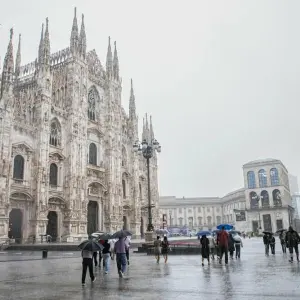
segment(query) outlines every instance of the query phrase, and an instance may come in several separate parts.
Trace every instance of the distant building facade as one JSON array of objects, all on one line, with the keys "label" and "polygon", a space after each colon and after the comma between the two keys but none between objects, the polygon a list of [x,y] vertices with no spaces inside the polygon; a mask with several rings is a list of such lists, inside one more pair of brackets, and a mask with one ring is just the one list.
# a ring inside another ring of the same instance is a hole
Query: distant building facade
[{"label": "distant building facade", "polygon": [[205,229],[213,229],[217,225],[221,223],[228,223],[233,225],[237,230],[258,232],[261,230],[275,231],[282,228],[286,228],[293,223],[293,211],[289,183],[288,171],[280,160],[272,159],[266,159],[249,162],[243,166],[244,178],[244,188],[232,192],[221,198],[217,197],[211,198],[190,198],[160,197],[160,218],[162,222],[162,215],[168,215],[167,224],[173,226],[187,226],[198,230]]}]

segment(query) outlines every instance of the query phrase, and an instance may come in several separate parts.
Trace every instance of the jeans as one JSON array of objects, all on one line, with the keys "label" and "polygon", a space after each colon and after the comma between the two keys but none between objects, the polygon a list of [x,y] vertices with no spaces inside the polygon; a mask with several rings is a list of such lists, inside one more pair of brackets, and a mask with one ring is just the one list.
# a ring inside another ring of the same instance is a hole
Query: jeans
[{"label": "jeans", "polygon": [[265,244],[265,255],[269,255],[269,244]]},{"label": "jeans", "polygon": [[289,251],[292,258],[293,256],[293,249],[295,249],[295,254],[296,252],[297,261],[299,259],[299,255],[298,244],[295,245],[290,247],[289,246]]},{"label": "jeans", "polygon": [[95,277],[94,278],[93,269],[93,259],[89,258],[83,258],[82,265],[83,269],[82,267],[82,282],[84,285],[86,276],[87,268],[89,268],[89,272],[91,280],[93,281]]},{"label": "jeans", "polygon": [[270,244],[271,252],[274,256],[275,253],[275,244]]},{"label": "jeans", "polygon": [[228,247],[226,246],[221,245],[220,248],[220,262],[221,262],[223,255],[224,253],[225,255],[225,262],[227,265],[228,261]]},{"label": "jeans", "polygon": [[129,260],[129,249],[126,250],[126,256],[128,262]]},{"label": "jeans", "polygon": [[109,271],[110,259],[110,253],[107,253],[103,254],[103,259],[105,271],[107,272]]},{"label": "jeans", "polygon": [[125,273],[126,269],[127,262],[126,259],[126,253],[117,253],[116,256],[117,265],[118,271],[119,272]]},{"label": "jeans", "polygon": [[286,253],[286,245],[287,244],[283,243],[281,244],[283,253]]},{"label": "jeans", "polygon": [[240,258],[241,250],[241,244],[235,244],[236,258]]}]

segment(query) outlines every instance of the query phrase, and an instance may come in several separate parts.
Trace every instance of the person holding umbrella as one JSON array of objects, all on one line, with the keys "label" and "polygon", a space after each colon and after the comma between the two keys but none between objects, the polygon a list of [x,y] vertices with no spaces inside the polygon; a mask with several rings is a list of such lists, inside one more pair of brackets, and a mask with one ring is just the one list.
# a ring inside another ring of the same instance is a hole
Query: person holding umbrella
[{"label": "person holding umbrella", "polygon": [[93,272],[93,253],[96,251],[101,251],[103,247],[99,244],[96,242],[92,240],[87,240],[83,242],[78,246],[82,251],[82,284],[84,287],[85,283],[87,269],[88,267],[90,276],[92,282],[94,282],[96,279]]},{"label": "person holding umbrella", "polygon": [[289,262],[293,263],[293,250],[295,249],[296,256],[298,263],[299,261],[299,255],[298,244],[300,240],[300,238],[297,232],[290,226],[289,229],[286,234],[285,241],[286,239],[286,244],[289,249],[290,254],[290,258]]},{"label": "person holding umbrella", "polygon": [[220,256],[219,263],[222,264],[222,258],[225,253],[225,264],[228,264],[228,241],[229,237],[227,232],[225,230],[225,226],[223,226],[219,234],[218,233],[218,238],[217,242],[220,248]]},{"label": "person holding umbrella", "polygon": [[270,235],[270,244],[271,252],[274,256],[275,254],[275,243],[276,243],[274,235],[272,235],[274,234]]}]

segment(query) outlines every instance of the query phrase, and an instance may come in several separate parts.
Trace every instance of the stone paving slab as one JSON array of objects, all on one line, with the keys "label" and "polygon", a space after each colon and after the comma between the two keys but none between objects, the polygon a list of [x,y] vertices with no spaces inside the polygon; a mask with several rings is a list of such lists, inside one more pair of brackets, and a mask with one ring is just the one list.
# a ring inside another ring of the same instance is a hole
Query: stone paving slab
[{"label": "stone paving slab", "polygon": [[251,240],[244,241],[245,246],[242,250],[242,257],[240,261],[230,261],[228,266],[220,265],[215,261],[209,266],[201,266],[200,256],[171,256],[168,264],[156,264],[153,257],[140,254],[132,254],[131,263],[125,278],[118,278],[115,264],[113,260],[110,274],[104,275],[102,270],[97,269],[97,280],[93,285],[87,278],[87,284],[83,289],[80,284],[81,268],[80,258],[58,259],[53,259],[34,261],[12,262],[0,262],[0,300],[31,299],[43,299],[47,300],[58,299],[63,300],[72,299],[77,300],[112,299],[116,300],[121,299],[201,299],[205,297],[211,300],[274,300],[285,299],[289,300],[300,299],[300,266],[296,263],[291,264],[287,262],[287,257],[278,252],[275,256],[265,257],[261,240]]}]

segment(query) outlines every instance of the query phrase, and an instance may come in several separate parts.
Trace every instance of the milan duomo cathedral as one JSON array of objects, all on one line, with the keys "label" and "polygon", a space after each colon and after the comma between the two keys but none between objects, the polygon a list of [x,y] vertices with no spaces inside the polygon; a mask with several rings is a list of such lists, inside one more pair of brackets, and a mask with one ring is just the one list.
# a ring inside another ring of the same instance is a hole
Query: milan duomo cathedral
[{"label": "milan duomo cathedral", "polygon": [[[48,18],[42,28],[37,59],[33,62],[22,66],[21,57],[21,36],[20,34],[15,61],[13,47],[13,30],[11,29],[9,42],[3,65],[1,82],[0,107],[0,146],[0,239],[11,238],[23,243],[29,242],[47,234],[51,235],[54,241],[75,242],[87,238],[88,234],[98,230],[108,232],[112,232],[124,228],[130,230],[136,238],[144,235],[147,225],[148,206],[147,197],[148,193],[146,159],[133,151],[133,145],[138,139],[138,121],[133,87],[131,83],[129,114],[126,113],[121,103],[122,82],[119,72],[119,63],[116,42],[112,53],[110,38],[108,42],[106,68],[102,66],[95,50],[87,51],[87,42],[83,15],[79,32],[75,8],[75,13],[68,47],[56,53],[51,53]],[[150,161],[150,170],[153,222],[155,227],[159,225],[158,200],[157,159],[155,152]],[[151,120],[146,117],[143,124],[142,138],[149,142],[155,138]]]}]

